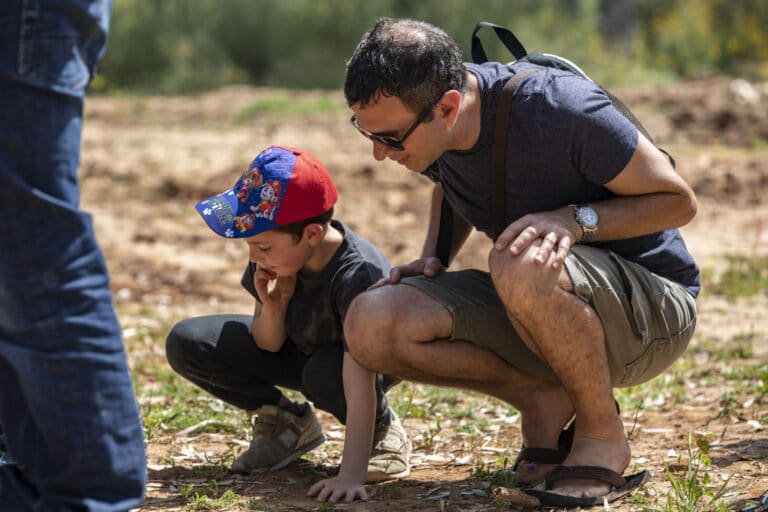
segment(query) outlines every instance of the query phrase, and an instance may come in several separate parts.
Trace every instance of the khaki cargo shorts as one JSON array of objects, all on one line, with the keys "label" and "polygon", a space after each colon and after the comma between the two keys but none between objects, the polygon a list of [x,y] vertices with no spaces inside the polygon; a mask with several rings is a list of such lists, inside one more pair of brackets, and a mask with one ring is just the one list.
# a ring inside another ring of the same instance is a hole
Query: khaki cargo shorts
[{"label": "khaki cargo shorts", "polygon": [[[694,298],[683,287],[609,251],[585,245],[577,245],[571,249],[564,265],[572,280],[575,294],[594,309],[602,324],[605,333],[608,361],[614,387],[633,386],[650,380],[668,368],[685,350],[694,331],[696,322],[696,306]],[[418,288],[448,309],[453,317],[451,340],[462,340],[490,350],[523,372],[553,382],[559,381],[548,365],[531,352],[515,331],[494,288],[489,273],[477,270],[444,272],[433,278],[423,276],[404,278],[401,283]],[[562,343],[570,343],[569,332],[561,332]]]}]

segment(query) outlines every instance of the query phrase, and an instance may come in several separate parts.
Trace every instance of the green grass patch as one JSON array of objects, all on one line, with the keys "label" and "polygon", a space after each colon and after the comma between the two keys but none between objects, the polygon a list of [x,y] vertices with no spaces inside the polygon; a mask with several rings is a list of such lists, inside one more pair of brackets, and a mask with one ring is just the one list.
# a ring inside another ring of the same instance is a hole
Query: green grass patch
[{"label": "green grass patch", "polygon": [[727,257],[728,264],[726,269],[718,274],[707,272],[703,273],[703,290],[710,294],[724,295],[730,298],[749,297],[761,293],[768,292],[768,259],[755,256],[745,256],[733,255]]},{"label": "green grass patch", "polygon": [[146,437],[150,439],[164,433],[176,433],[195,426],[195,433],[215,432],[220,433],[235,433],[249,426],[247,414],[213,397],[203,390],[185,380],[170,368],[155,366],[151,374],[135,373],[134,378]]},{"label": "green grass patch", "polygon": [[252,102],[237,113],[236,120],[239,122],[251,120],[258,117],[273,115],[282,115],[297,116],[337,111],[346,109],[347,107],[342,101],[333,99],[329,97],[308,98],[298,99],[287,94],[277,93],[259,99]]},{"label": "green grass patch", "polygon": [[[683,464],[680,459],[674,467],[665,463],[665,475],[672,488],[672,492],[667,495],[665,503],[661,506],[647,506],[641,505],[644,511],[652,512],[726,512],[731,510],[738,494],[729,484],[733,475],[729,475],[724,482],[717,484],[708,470],[711,463],[709,455],[710,449],[709,441],[703,436],[694,438],[690,433],[688,438],[687,461]],[[676,468],[682,467],[682,471]]]},{"label": "green grass patch", "polygon": [[239,504],[246,503],[248,500],[235,493],[232,489],[227,489],[222,493],[219,494],[218,484],[214,481],[210,481],[201,491],[196,490],[196,486],[193,484],[180,488],[180,492],[189,510],[196,511],[201,511],[224,510]]}]

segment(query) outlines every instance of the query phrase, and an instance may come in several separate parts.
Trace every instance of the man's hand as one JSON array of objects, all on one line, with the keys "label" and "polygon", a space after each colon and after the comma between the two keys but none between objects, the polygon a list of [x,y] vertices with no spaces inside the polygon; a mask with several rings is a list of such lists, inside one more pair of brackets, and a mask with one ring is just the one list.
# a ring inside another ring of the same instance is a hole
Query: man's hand
[{"label": "man's hand", "polygon": [[553,269],[561,268],[572,245],[580,238],[581,228],[573,217],[573,207],[569,206],[557,210],[525,215],[508,226],[496,240],[494,247],[498,252],[507,249],[514,257],[523,253],[526,248],[539,238],[543,240],[534,259],[535,264],[544,264],[554,252],[552,264]]},{"label": "man's hand", "polygon": [[295,289],[296,279],[295,275],[282,276],[268,270],[257,267],[254,276],[254,286],[262,305],[274,310],[285,310],[289,301],[292,296]]},{"label": "man's hand", "polygon": [[307,496],[317,496],[317,501],[328,501],[335,503],[342,499],[348,503],[356,499],[367,500],[367,494],[364,484],[345,479],[340,475],[333,478],[325,479],[315,483],[309,490]]},{"label": "man's hand", "polygon": [[389,284],[395,284],[399,282],[402,277],[422,275],[429,277],[434,277],[440,273],[444,268],[440,261],[437,257],[427,257],[419,259],[407,264],[394,267],[390,270],[390,275],[373,284],[369,289],[374,289]]}]

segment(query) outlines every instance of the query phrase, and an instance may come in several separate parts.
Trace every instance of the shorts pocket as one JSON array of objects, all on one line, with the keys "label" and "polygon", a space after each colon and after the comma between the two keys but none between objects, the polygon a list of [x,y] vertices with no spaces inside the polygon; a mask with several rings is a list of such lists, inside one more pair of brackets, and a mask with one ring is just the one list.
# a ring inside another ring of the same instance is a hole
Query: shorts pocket
[{"label": "shorts pocket", "polygon": [[666,338],[659,338],[650,341],[639,356],[625,366],[624,374],[620,382],[622,387],[637,385],[648,381],[657,376],[667,369],[680,357],[687,347],[695,329],[696,319],[695,314],[688,325],[674,335]]},{"label": "shorts pocket", "polygon": [[634,334],[641,339],[644,346],[655,340],[663,340],[670,339],[684,329],[688,323],[686,313],[680,310],[679,306],[675,303],[678,298],[676,294],[680,292],[672,288],[673,284],[638,265],[627,261],[611,253],[611,257],[624,283],[624,290],[628,299],[628,305],[630,309],[627,316]]}]

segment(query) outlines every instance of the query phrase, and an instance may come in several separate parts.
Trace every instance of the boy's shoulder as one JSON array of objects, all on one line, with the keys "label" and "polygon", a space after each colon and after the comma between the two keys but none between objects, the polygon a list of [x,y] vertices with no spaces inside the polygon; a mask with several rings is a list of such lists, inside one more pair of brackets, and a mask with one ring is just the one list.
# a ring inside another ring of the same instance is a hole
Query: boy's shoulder
[{"label": "boy's shoulder", "polygon": [[378,268],[388,271],[391,265],[387,258],[377,246],[367,239],[358,234],[342,222],[335,219],[331,221],[331,226],[340,231],[344,238],[334,259],[339,262],[346,265],[357,263],[361,265],[366,263]]}]

